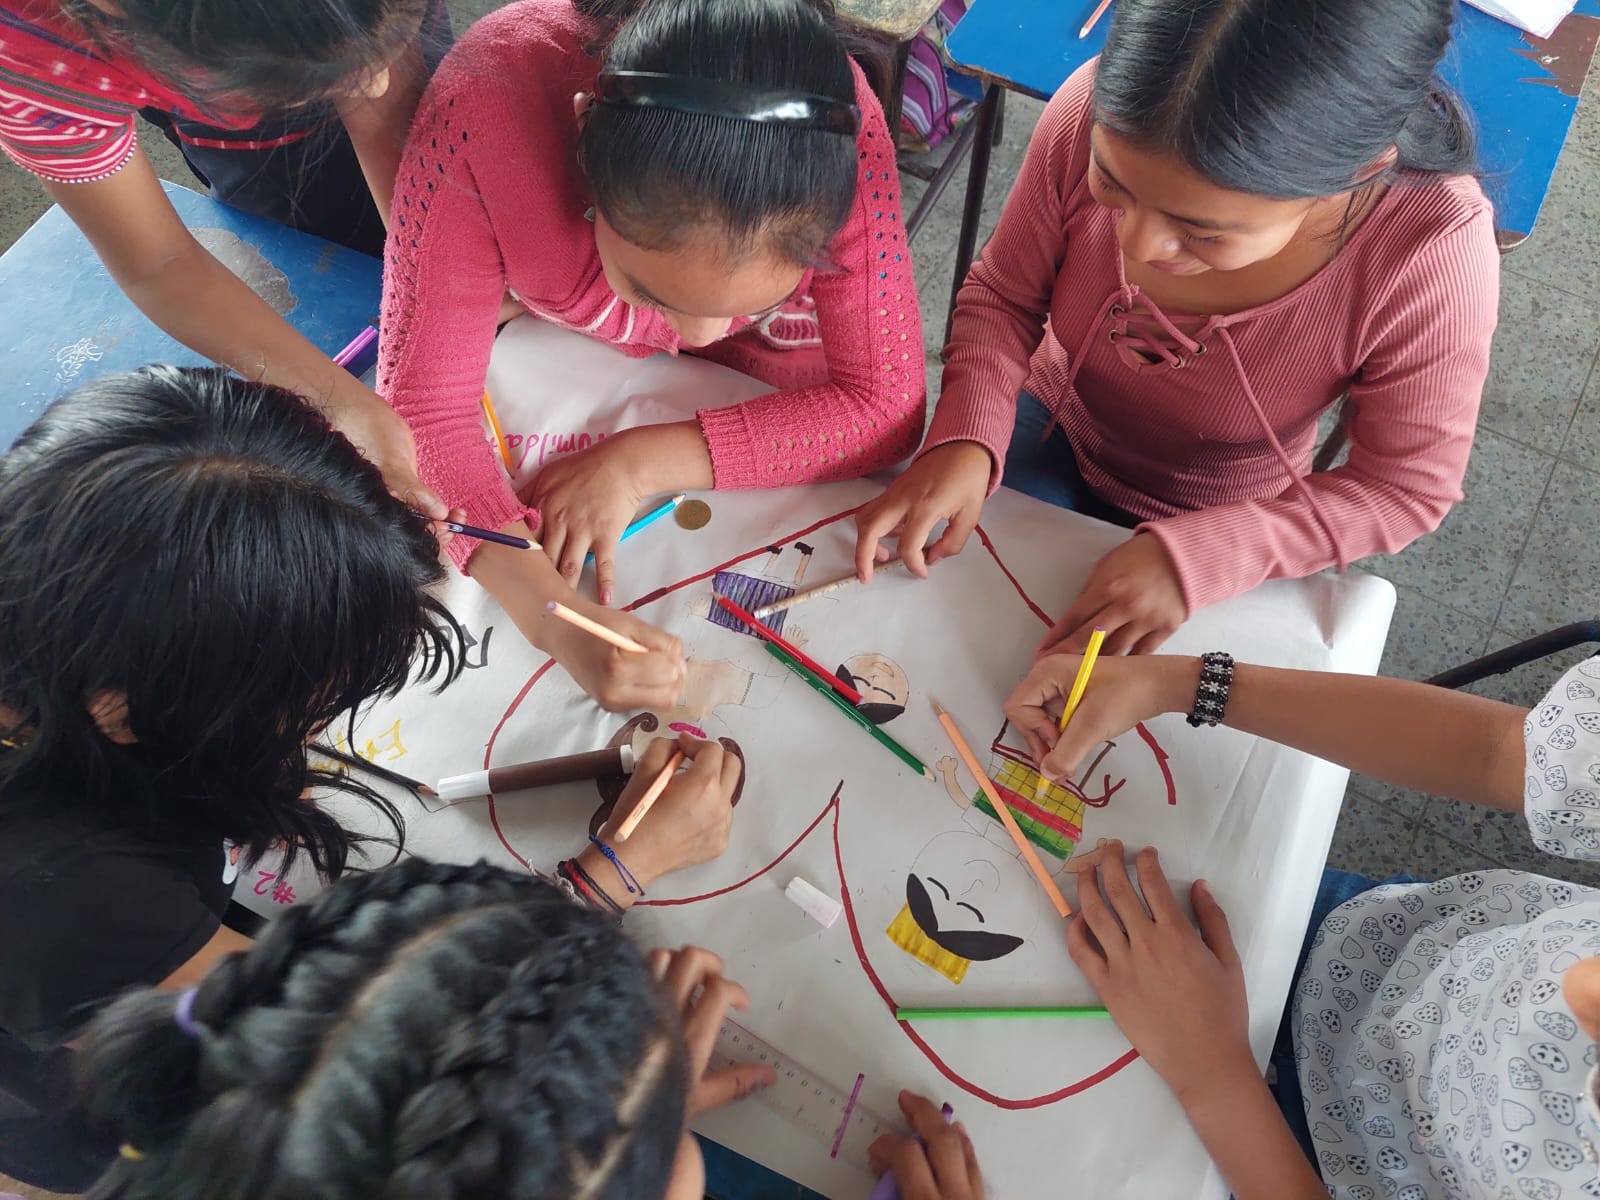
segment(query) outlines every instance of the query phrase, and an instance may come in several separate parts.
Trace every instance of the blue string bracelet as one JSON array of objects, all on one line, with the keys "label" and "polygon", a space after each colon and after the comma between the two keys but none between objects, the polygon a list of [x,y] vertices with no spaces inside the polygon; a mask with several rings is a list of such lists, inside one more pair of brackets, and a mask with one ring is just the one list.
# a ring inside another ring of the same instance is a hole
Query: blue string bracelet
[{"label": "blue string bracelet", "polygon": [[621,861],[614,849],[602,842],[595,835],[590,835],[589,840],[612,864],[616,869],[629,894],[645,895],[643,887]]}]

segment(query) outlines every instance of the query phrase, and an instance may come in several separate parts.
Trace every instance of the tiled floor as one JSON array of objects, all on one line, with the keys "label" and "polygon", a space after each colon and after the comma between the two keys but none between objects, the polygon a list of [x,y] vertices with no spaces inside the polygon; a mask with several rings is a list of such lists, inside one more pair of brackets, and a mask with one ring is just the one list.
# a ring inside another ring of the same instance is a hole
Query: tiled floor
[{"label": "tiled floor", "polygon": [[[1368,561],[1363,568],[1391,579],[1400,593],[1383,672],[1417,679],[1554,625],[1600,616],[1600,277],[1600,77],[1592,76],[1538,227],[1530,241],[1503,261],[1501,326],[1464,500],[1438,532],[1394,558]],[[1508,865],[1600,883],[1600,870],[1552,859],[1533,850],[1519,817],[1483,812],[1357,777],[1352,782],[1332,852],[1331,863],[1377,875],[1406,872],[1433,876],[1480,866]],[[959,183],[951,189],[913,247],[922,301],[930,390],[937,394],[940,349],[961,200]],[[997,215],[1040,109],[1036,102],[1012,96],[991,172],[984,235]],[[0,251],[46,208],[44,197],[32,181],[7,163],[0,167]],[[1532,704],[1564,665],[1582,655],[1577,652],[1478,686],[1474,690],[1524,704]],[[146,144],[164,176],[192,186],[192,178],[167,144],[152,132]],[[458,30],[495,0],[454,0]],[[907,175],[904,206],[909,211],[925,186]]]}]

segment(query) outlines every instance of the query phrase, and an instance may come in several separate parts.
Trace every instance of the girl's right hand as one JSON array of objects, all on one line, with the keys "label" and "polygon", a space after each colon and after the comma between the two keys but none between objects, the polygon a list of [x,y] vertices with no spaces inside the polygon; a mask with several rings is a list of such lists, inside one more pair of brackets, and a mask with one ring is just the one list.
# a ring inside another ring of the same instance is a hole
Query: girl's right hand
[{"label": "girl's right hand", "polygon": [[550,654],[601,707],[613,713],[647,708],[668,709],[680,702],[686,670],[681,640],[625,612],[609,609],[570,593],[562,599],[569,608],[647,647],[648,653],[622,651],[598,637],[549,614],[543,614],[540,647]]},{"label": "girl's right hand", "polygon": [[1075,681],[1082,657],[1075,654],[1056,654],[1037,660],[1032,670],[1006,701],[1003,714],[1023,735],[1042,775],[1058,784],[1069,777],[1089,751],[1144,721],[1167,712],[1188,711],[1195,697],[1201,666],[1193,657],[1169,655],[1126,657],[1102,655],[1097,659],[1082,700],[1065,732],[1058,731],[1059,716]]},{"label": "girl's right hand", "polygon": [[928,1098],[903,1090],[899,1096],[900,1108],[916,1137],[882,1135],[869,1148],[870,1165],[877,1175],[892,1172],[902,1200],[984,1200],[985,1191],[974,1148],[962,1124],[947,1124],[939,1109]]},{"label": "girl's right hand", "polygon": [[[674,738],[655,738],[637,761],[633,774],[598,837],[615,848],[644,887],[665,874],[715,859],[726,849],[733,819],[733,799],[743,772],[744,762],[719,744],[681,734]],[[676,752],[683,752],[686,766],[676,773],[661,796],[624,841],[615,842],[615,833]]]},{"label": "girl's right hand", "polygon": [[[877,498],[856,511],[857,534],[856,562],[859,578],[868,583],[877,560],[889,557],[879,544],[886,536],[898,534],[898,552],[910,572],[926,579],[929,565],[959,553],[979,521],[994,466],[989,450],[975,442],[959,441],[941,445],[923,455]],[[949,522],[938,542],[924,552],[926,540],[940,520]]]}]

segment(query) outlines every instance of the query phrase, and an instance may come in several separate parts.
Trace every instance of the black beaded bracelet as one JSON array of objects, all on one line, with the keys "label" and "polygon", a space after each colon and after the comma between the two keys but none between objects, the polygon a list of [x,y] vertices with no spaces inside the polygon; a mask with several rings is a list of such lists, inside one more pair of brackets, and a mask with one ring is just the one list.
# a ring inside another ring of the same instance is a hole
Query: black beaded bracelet
[{"label": "black beaded bracelet", "polygon": [[1221,652],[1207,652],[1202,657],[1202,668],[1193,709],[1186,719],[1191,726],[1216,726],[1224,717],[1234,674],[1234,660],[1231,655]]}]

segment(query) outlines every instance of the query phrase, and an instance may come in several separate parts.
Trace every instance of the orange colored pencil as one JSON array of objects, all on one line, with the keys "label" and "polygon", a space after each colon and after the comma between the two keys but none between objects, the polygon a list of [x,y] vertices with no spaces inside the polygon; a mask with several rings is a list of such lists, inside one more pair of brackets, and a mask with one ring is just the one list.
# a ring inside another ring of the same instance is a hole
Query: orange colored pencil
[{"label": "orange colored pencil", "polygon": [[1080,30],[1078,36],[1080,40],[1087,37],[1110,6],[1112,0],[1101,0]]},{"label": "orange colored pencil", "polygon": [[502,460],[509,473],[515,474],[516,469],[507,440],[503,432],[487,389],[485,389],[482,396],[481,404],[497,443]]},{"label": "orange colored pencil", "polygon": [[685,757],[683,751],[675,751],[666,766],[651,784],[638,803],[619,827],[615,835],[617,842],[625,841],[649,810],[664,792]]},{"label": "orange colored pencil", "polygon": [[631,653],[648,653],[648,647],[576,612],[557,602],[552,601],[547,604],[547,610],[553,615],[600,638],[620,650]]},{"label": "orange colored pencil", "polygon": [[1018,825],[1009,807],[997,793],[987,774],[981,769],[975,756],[947,711],[935,700],[934,705],[940,722],[968,769],[975,777],[988,800],[1061,917],[1071,916],[1072,910]]}]

